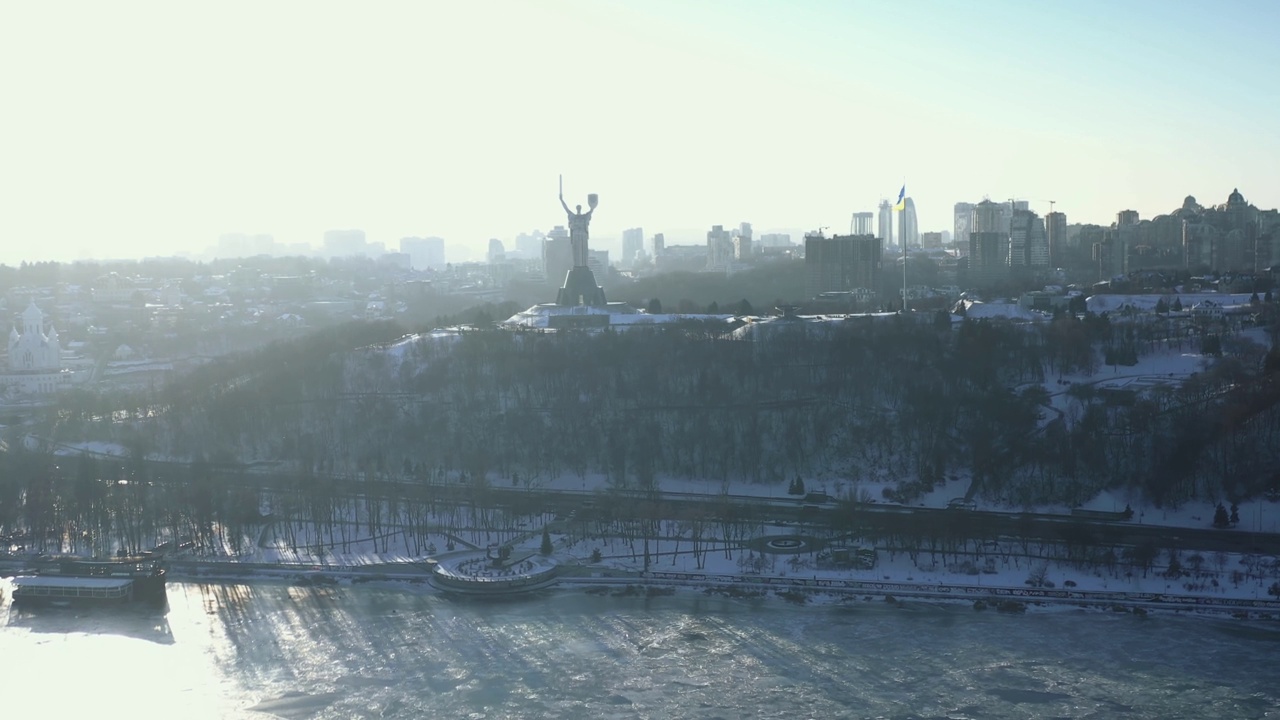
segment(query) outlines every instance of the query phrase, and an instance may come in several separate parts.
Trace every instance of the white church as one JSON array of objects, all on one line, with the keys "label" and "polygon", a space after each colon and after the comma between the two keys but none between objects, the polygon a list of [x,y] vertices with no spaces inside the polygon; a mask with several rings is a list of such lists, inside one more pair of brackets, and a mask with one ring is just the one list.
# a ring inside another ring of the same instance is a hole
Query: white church
[{"label": "white church", "polygon": [[8,342],[8,363],[7,372],[0,376],[0,394],[49,395],[67,386],[71,373],[63,368],[59,336],[55,328],[50,325],[46,332],[43,313],[32,301],[21,316],[21,333],[18,327],[11,329]]}]

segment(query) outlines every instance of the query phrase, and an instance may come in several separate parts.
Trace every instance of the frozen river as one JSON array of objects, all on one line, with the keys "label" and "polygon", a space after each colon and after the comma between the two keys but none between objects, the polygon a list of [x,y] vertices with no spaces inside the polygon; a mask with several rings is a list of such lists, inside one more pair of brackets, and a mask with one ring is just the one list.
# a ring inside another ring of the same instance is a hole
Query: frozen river
[{"label": "frozen river", "polygon": [[890,607],[880,603],[799,607],[778,600],[750,601],[706,597],[692,592],[657,598],[598,597],[566,590],[504,603],[463,602],[431,593],[363,586],[311,589],[272,584],[170,584],[167,616],[127,611],[14,613],[5,605],[0,637],[4,713],[13,717],[252,718],[579,718],[840,718],[1245,718],[1280,717],[1276,662],[1280,655],[1280,625],[1206,618],[1129,615],[1067,610],[1010,616],[955,605]]}]

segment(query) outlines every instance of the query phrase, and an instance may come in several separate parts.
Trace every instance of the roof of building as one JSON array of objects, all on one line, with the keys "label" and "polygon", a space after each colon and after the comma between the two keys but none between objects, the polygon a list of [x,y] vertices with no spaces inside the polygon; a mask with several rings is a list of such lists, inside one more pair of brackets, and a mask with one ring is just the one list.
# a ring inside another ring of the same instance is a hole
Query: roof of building
[{"label": "roof of building", "polygon": [[12,581],[15,587],[49,587],[72,588],[115,589],[125,587],[133,582],[132,578],[114,578],[38,575],[13,577]]},{"label": "roof of building", "polygon": [[730,314],[670,314],[641,312],[627,302],[610,302],[605,307],[582,306],[561,306],[554,303],[544,303],[533,306],[503,321],[502,325],[509,327],[538,328],[547,328],[551,326],[551,318],[559,316],[608,316],[608,325],[612,327],[649,325],[695,321],[726,321],[734,317]]},{"label": "roof of building", "polygon": [[1000,318],[1035,322],[1048,320],[1052,316],[1041,311],[1026,309],[1015,303],[985,303],[980,301],[965,299],[958,304],[963,305],[965,318],[974,320]]},{"label": "roof of building", "polygon": [[1152,312],[1162,298],[1169,306],[1177,299],[1183,308],[1189,308],[1201,301],[1208,300],[1226,306],[1247,305],[1251,296],[1249,293],[1148,293],[1146,294],[1099,294],[1090,296],[1086,301],[1086,307],[1088,311],[1098,314],[1105,312],[1118,312],[1127,306],[1139,311]]}]

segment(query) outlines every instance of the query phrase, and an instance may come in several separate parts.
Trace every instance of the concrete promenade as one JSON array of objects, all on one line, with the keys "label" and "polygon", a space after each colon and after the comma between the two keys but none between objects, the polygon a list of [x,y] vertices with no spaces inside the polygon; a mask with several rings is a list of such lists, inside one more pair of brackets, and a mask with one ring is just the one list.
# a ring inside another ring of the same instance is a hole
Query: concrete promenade
[{"label": "concrete promenade", "polygon": [[1250,612],[1280,616],[1280,599],[1231,598],[1181,594],[991,586],[793,577],[672,572],[648,572],[627,577],[609,576],[561,576],[559,583],[589,585],[595,584],[612,585],[644,584],[782,591],[820,592],[856,596],[865,595],[957,601],[1008,600],[1024,603],[1048,603],[1092,607],[1127,606],[1147,609],[1208,610],[1216,612]]},{"label": "concrete promenade", "polygon": [[[1280,599],[1225,597],[1185,594],[926,583],[800,577],[677,572],[631,572],[586,566],[560,565],[555,570],[540,563],[538,569],[521,578],[527,582],[507,582],[507,589],[537,589],[562,585],[644,585],[818,593],[852,596],[871,596],[969,602],[1010,600],[1026,604],[1058,604],[1085,607],[1117,607],[1224,613],[1248,613],[1251,617],[1280,618]],[[352,566],[250,563],[231,561],[174,560],[169,563],[170,581],[237,581],[259,579],[294,579],[322,577],[337,581],[363,582],[384,581],[423,584],[434,578],[431,563],[389,563]],[[21,561],[0,562],[0,572],[13,573],[21,569]],[[451,555],[465,558],[475,553],[463,551]]]}]

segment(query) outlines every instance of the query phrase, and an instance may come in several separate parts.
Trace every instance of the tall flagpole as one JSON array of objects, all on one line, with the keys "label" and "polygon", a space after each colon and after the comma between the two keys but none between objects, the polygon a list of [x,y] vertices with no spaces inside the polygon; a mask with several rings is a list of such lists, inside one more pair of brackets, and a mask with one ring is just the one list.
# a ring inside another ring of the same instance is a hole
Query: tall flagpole
[{"label": "tall flagpole", "polygon": [[902,207],[899,211],[900,213],[898,225],[900,241],[902,245],[903,282],[902,303],[902,312],[904,316],[907,312],[907,256],[906,235],[903,227],[902,218],[905,213],[905,178],[904,178],[901,195],[902,195]]}]

